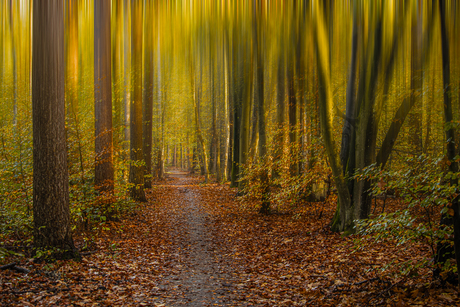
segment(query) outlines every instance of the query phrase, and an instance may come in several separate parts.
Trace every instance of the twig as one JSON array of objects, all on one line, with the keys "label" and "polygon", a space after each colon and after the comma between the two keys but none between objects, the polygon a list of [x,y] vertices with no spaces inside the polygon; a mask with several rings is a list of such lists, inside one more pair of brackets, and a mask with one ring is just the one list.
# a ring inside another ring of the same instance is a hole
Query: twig
[{"label": "twig", "polygon": [[372,282],[378,280],[380,281],[380,278],[376,277],[374,278],[373,278],[366,280],[354,283],[351,285],[360,285],[368,282]]},{"label": "twig", "polygon": [[26,274],[30,273],[30,269],[29,271],[28,269],[16,266],[17,263],[15,262],[2,266],[0,266],[0,270],[4,270],[8,269],[17,271],[18,272]]}]

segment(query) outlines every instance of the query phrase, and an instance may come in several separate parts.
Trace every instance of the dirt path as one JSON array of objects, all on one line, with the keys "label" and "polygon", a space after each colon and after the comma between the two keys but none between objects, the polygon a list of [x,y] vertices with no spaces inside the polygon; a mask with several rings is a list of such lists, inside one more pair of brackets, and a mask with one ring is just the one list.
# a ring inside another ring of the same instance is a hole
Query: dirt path
[{"label": "dirt path", "polygon": [[170,265],[172,274],[159,285],[160,290],[165,291],[167,297],[163,299],[164,303],[169,306],[221,306],[234,305],[233,298],[234,285],[232,281],[233,277],[229,272],[228,259],[224,259],[223,254],[213,238],[212,218],[204,209],[200,201],[200,191],[195,178],[188,177],[183,173],[173,171],[169,175],[171,180],[168,185],[171,189],[167,206],[170,213],[171,229],[172,249],[176,251]]}]

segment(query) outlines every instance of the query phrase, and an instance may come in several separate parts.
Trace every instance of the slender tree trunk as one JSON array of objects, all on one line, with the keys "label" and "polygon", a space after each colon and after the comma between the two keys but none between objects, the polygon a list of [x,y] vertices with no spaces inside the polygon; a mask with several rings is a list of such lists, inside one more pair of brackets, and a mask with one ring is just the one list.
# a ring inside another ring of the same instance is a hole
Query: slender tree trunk
[{"label": "slender tree trunk", "polygon": [[112,134],[112,97],[111,74],[111,11],[110,3],[104,0],[95,0],[94,5],[94,61],[95,115],[95,151],[96,155],[95,166],[95,186],[98,191],[103,192],[113,193],[114,187],[113,147]]},{"label": "slender tree trunk", "polygon": [[[343,168],[340,159],[336,155],[336,151],[332,133],[333,123],[333,116],[332,112],[333,106],[333,96],[330,75],[329,46],[326,23],[324,13],[321,6],[319,4],[316,8],[317,21],[315,35],[318,73],[319,93],[319,110],[322,135],[327,154],[338,193],[338,202],[340,210],[340,230],[347,230],[353,228],[353,210],[351,206],[351,197],[344,177],[342,173]],[[323,47],[320,51],[319,46]]]},{"label": "slender tree trunk", "polygon": [[142,163],[144,159],[143,152],[143,127],[142,87],[142,25],[143,21],[142,0],[134,0],[131,2],[132,12],[132,53],[131,58],[132,90],[130,108],[130,156],[131,160],[130,169],[130,175],[129,182],[134,185],[131,189],[131,197],[137,201],[146,201],[144,189],[144,167]]},{"label": "slender tree trunk", "polygon": [[242,78],[242,65],[243,61],[238,54],[240,50],[234,50],[240,48],[236,43],[240,44],[242,42],[237,42],[237,40],[234,36],[233,40],[232,61],[232,89],[233,111],[233,140],[231,182],[231,187],[237,187],[240,174],[240,148],[241,144],[240,140],[241,134],[242,101],[241,89],[244,85],[240,79]]},{"label": "slender tree trunk", "polygon": [[13,66],[13,125],[16,133],[18,106],[18,89],[17,66],[17,56],[15,38],[16,36],[14,32],[14,22],[15,18],[13,15],[14,12],[12,0],[10,0],[10,8],[9,6],[10,14],[9,19],[10,23],[11,39],[11,45],[12,51],[11,49],[13,60],[12,62]]},{"label": "slender tree trunk", "polygon": [[69,189],[65,132],[65,107],[64,28],[64,2],[60,0],[33,1],[33,32],[32,97],[33,121],[33,166],[34,170],[33,183],[34,242],[36,248],[47,248],[54,247],[60,249],[61,256],[77,256],[71,233],[69,201]]},{"label": "slender tree trunk", "polygon": [[[285,111],[285,67],[284,52],[282,49],[279,59],[277,81],[278,82],[277,87],[276,112],[276,127],[274,141],[276,145],[274,155],[274,161],[276,162],[282,159],[284,144],[284,133]],[[279,167],[275,167],[274,178],[279,177]]]},{"label": "slender tree trunk", "polygon": [[423,12],[421,7],[421,3],[417,3],[417,14],[412,14],[411,41],[411,79],[410,84],[411,88],[410,97],[413,108],[409,114],[408,123],[409,121],[409,138],[410,150],[413,155],[418,156],[422,153],[423,146],[422,141],[422,122],[421,124],[422,116],[421,110],[422,92],[423,81],[422,60],[422,34]]},{"label": "slender tree trunk", "polygon": [[[4,21],[5,1],[4,1],[0,3],[0,97],[4,97],[4,84],[3,80],[4,74],[4,36],[5,26]],[[5,114],[0,115],[0,125],[4,126],[3,125],[4,118]]]},{"label": "slender tree trunk", "polygon": [[[144,84],[143,103],[144,101],[143,120],[143,149],[145,165],[145,188],[152,188],[152,154],[153,132],[153,83],[154,75],[153,66],[154,62],[153,47],[153,34],[151,30],[153,28],[145,23],[144,38]],[[145,3],[145,14],[146,20],[153,20],[153,5],[152,0],[147,0]]]},{"label": "slender tree trunk", "polygon": [[84,175],[83,146],[81,138],[80,124],[78,108],[79,72],[79,59],[78,36],[78,1],[67,0],[66,5],[66,29],[68,29],[68,34],[66,37],[66,89],[65,93],[66,97],[66,119],[67,123],[66,128],[66,136],[68,141],[71,138],[77,141],[77,148],[70,147],[67,149],[70,162],[75,162],[70,159],[75,155],[79,155],[80,173],[80,179],[83,184],[84,182]]},{"label": "slender tree trunk", "polygon": [[[288,97],[289,103],[288,108],[289,124],[290,160],[295,159],[296,146],[298,144],[296,128],[297,130],[297,103],[295,87],[294,60],[291,60],[288,66]],[[291,175],[298,174],[297,163],[292,161],[290,164],[290,171]]]},{"label": "slender tree trunk", "polygon": [[114,33],[113,37],[112,54],[112,67],[113,71],[112,76],[112,83],[115,88],[114,93],[115,97],[113,97],[114,110],[113,114],[114,146],[116,151],[119,150],[122,145],[124,138],[123,133],[121,129],[124,125],[123,98],[124,89],[122,80],[123,76],[123,44],[124,46],[123,37],[123,4],[122,0],[117,0],[112,2],[112,13],[115,17]]},{"label": "slender tree trunk", "polygon": [[202,167],[202,172],[204,172],[205,182],[208,182],[208,175],[209,177],[208,168],[208,158],[205,144],[204,139],[202,135],[200,124],[200,106],[202,90],[202,72],[200,67],[199,85],[194,84],[196,89],[195,92],[194,104],[195,114],[195,123],[196,135],[199,142],[203,159],[200,164]]},{"label": "slender tree trunk", "polygon": [[[211,133],[211,137],[210,156],[208,169],[211,170],[211,173],[216,173],[217,149],[217,106],[215,94],[214,73],[214,63],[211,56],[210,68],[211,94],[211,102],[212,116]],[[210,54],[212,51],[210,49]]]},{"label": "slender tree trunk", "polygon": [[[124,112],[124,149],[126,154],[130,148],[130,134],[131,136],[130,127],[130,102],[132,99],[129,88],[131,84],[130,83],[130,73],[131,69],[129,60],[131,57],[131,36],[129,30],[130,19],[129,17],[131,10],[130,4],[128,0],[124,0],[124,10],[125,14],[124,27],[124,66],[123,64],[124,70],[123,98]],[[123,160],[127,160],[126,155]]]},{"label": "slender tree trunk", "polygon": [[[265,114],[264,95],[264,36],[260,25],[263,24],[263,19],[259,21],[257,13],[261,13],[261,7],[254,2],[253,31],[253,39],[255,55],[256,75],[256,81],[257,83],[255,87],[257,91],[258,117],[258,125],[257,125],[259,137],[258,152],[260,163],[265,164],[267,157]],[[270,208],[269,197],[269,192],[268,171],[264,166],[260,175],[260,179],[262,187],[262,200],[260,209],[260,213],[269,213]]]},{"label": "slender tree trunk", "polygon": [[[439,0],[440,20],[442,52],[443,91],[445,124],[450,124],[446,130],[447,157],[450,162],[449,167],[449,171],[453,173],[458,173],[458,163],[455,159],[455,130],[453,125],[451,125],[453,122],[452,99],[452,90],[450,80],[450,69],[449,42],[447,33],[445,16],[446,12],[446,5],[445,1]],[[458,195],[451,203],[451,207],[453,211],[453,217],[449,214],[443,214],[441,221],[441,225],[454,225],[454,242],[455,258],[458,264],[460,261],[460,200]],[[437,264],[441,264],[451,257],[449,253],[449,246],[445,244],[438,244],[437,253],[435,259]],[[458,180],[452,179],[451,184],[456,185],[458,184]],[[460,282],[460,271],[458,271],[457,282]]]},{"label": "slender tree trunk", "polygon": [[[240,68],[240,79],[244,80],[241,91],[241,119],[239,155],[240,155],[239,162],[240,166],[245,166],[247,167],[248,160],[249,156],[249,147],[250,125],[250,118],[252,103],[251,96],[252,90],[252,84],[253,78],[251,58],[249,56],[249,64],[244,63],[248,57],[246,56],[250,54],[248,46],[244,46],[240,52],[242,52],[241,56],[239,60],[245,64],[244,66],[246,69]],[[246,181],[240,181],[238,185],[240,190],[244,188],[247,183]],[[240,168],[241,173],[241,167]]]}]

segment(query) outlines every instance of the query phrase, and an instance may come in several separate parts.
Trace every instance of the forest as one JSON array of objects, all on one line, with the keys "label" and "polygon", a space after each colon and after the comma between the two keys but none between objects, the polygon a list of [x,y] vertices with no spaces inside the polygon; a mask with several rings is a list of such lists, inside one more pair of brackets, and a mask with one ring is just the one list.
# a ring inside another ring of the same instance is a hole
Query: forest
[{"label": "forest", "polygon": [[325,0],[200,0],[0,0],[0,306],[459,306],[460,218],[460,4],[454,0]]}]

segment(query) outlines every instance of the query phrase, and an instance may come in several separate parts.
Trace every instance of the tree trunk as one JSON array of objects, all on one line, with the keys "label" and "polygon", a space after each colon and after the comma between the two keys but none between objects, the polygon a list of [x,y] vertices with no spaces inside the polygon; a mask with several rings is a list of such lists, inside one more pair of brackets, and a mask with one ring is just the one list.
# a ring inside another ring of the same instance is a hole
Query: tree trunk
[{"label": "tree trunk", "polygon": [[33,167],[34,171],[33,182],[34,241],[35,248],[58,248],[62,256],[77,256],[71,234],[69,199],[69,189],[65,132],[65,106],[64,27],[64,2],[60,0],[33,1],[33,47],[32,82],[33,136]]},{"label": "tree trunk", "polygon": [[[297,140],[297,103],[295,87],[295,81],[294,66],[295,64],[292,56],[290,62],[288,66],[288,105],[289,129],[290,155],[289,159],[293,160],[293,159],[297,160],[295,156],[296,149],[298,141]],[[290,166],[290,172],[292,176],[298,174],[297,163],[291,161]]]},{"label": "tree trunk", "polygon": [[113,131],[114,146],[116,151],[120,149],[124,138],[122,133],[120,133],[121,129],[124,125],[123,98],[123,82],[119,82],[123,79],[123,47],[125,43],[122,38],[123,32],[123,4],[122,0],[117,0],[112,2],[112,12],[115,21],[114,28],[114,39],[112,51],[112,67],[113,71],[112,76],[112,83],[114,87],[114,95],[113,100],[114,108],[113,121],[114,133]]},{"label": "tree trunk", "polygon": [[[251,107],[253,73],[252,72],[252,68],[251,57],[248,57],[250,54],[248,46],[244,44],[241,48],[239,61],[241,64],[239,74],[239,79],[242,79],[244,83],[240,85],[241,91],[240,95],[241,99],[241,120],[239,154],[239,160],[240,168],[239,172],[241,172],[241,166],[247,167],[249,152],[250,121]],[[240,181],[238,185],[241,191],[247,183],[246,181]],[[245,64],[247,60],[249,63]]]},{"label": "tree trunk", "polygon": [[[447,157],[450,162],[449,167],[449,171],[453,173],[458,173],[458,163],[455,159],[455,131],[453,123],[452,98],[452,90],[450,80],[450,69],[449,42],[447,34],[445,15],[446,7],[445,1],[439,0],[441,38],[442,64],[443,82],[444,112],[446,128]],[[441,224],[454,226],[454,242],[455,258],[458,265],[460,262],[460,200],[458,195],[452,202],[451,207],[453,211],[453,216],[447,213],[442,215]],[[437,251],[435,258],[437,264],[443,264],[451,256],[448,252],[448,247],[444,244],[438,244]],[[450,184],[455,185],[458,185],[458,180],[452,179]],[[460,271],[457,270],[457,284],[460,280]]]},{"label": "tree trunk", "polygon": [[96,0],[94,3],[94,62],[95,114],[95,151],[96,155],[95,166],[95,187],[98,191],[112,194],[114,189],[113,145],[112,136],[112,97],[111,74],[111,18],[110,3],[104,0]]},{"label": "tree trunk", "polygon": [[[131,7],[128,0],[124,0],[124,10],[125,14],[124,31],[124,77],[123,94],[124,116],[124,145],[125,153],[127,153],[130,148],[130,124],[131,120],[130,117],[130,101],[133,101],[129,91],[130,83],[130,72],[131,70],[129,58],[130,58],[131,36],[129,32],[129,15]],[[124,156],[124,160],[128,160],[126,156]]]},{"label": "tree trunk", "polygon": [[411,76],[410,87],[411,85],[410,99],[414,101],[410,102],[413,107],[409,115],[408,121],[409,125],[409,137],[410,151],[413,155],[418,156],[422,153],[423,144],[422,143],[422,125],[421,121],[422,117],[421,108],[423,79],[422,54],[422,32],[423,14],[420,2],[416,6],[417,13],[412,15],[411,40]]},{"label": "tree trunk", "polygon": [[241,98],[239,94],[240,87],[242,87],[241,75],[239,75],[241,70],[239,66],[242,65],[239,61],[243,61],[237,56],[236,47],[237,48],[237,39],[233,38],[232,50],[231,55],[231,79],[232,89],[233,115],[233,136],[232,149],[231,182],[231,187],[237,187],[238,185],[239,174],[240,152],[240,140],[241,118]]},{"label": "tree trunk", "polygon": [[[257,12],[261,12],[261,7],[254,2],[253,31],[253,38],[255,58],[256,72],[256,83],[258,111],[258,131],[259,137],[258,152],[260,163],[265,164],[267,158],[265,114],[264,97],[264,36],[260,24],[263,24],[263,20],[258,23]],[[262,188],[262,200],[260,209],[260,213],[270,213],[269,193],[268,170],[267,171],[264,166],[260,175],[260,179]]]},{"label": "tree trunk", "polygon": [[199,164],[202,166],[202,171],[204,171],[205,182],[208,182],[208,158],[205,143],[202,134],[200,126],[200,107],[202,88],[202,72],[200,67],[200,71],[199,86],[194,85],[196,86],[194,102],[195,116],[195,125],[197,138],[199,142],[203,159],[202,163]]},{"label": "tree trunk", "polygon": [[338,203],[339,211],[336,212],[336,216],[340,216],[340,220],[337,223],[340,230],[345,230],[352,229],[353,225],[353,209],[351,206],[351,197],[344,177],[342,173],[343,168],[340,160],[337,156],[332,133],[333,125],[333,116],[332,112],[333,108],[333,96],[330,78],[329,44],[326,24],[322,7],[319,5],[315,7],[317,19],[315,35],[318,73],[319,91],[319,105],[320,121],[323,140],[337,189],[338,197]]},{"label": "tree trunk", "polygon": [[[208,169],[211,170],[211,173],[216,173],[217,149],[217,106],[215,94],[214,74],[214,70],[213,63],[211,55],[210,69],[211,89],[211,98],[212,118],[211,133],[211,137],[210,156]],[[210,49],[210,54],[212,51]]]},{"label": "tree trunk", "polygon": [[12,0],[10,0],[10,16],[9,16],[11,36],[11,49],[12,55],[13,61],[12,59],[13,71],[13,125],[16,133],[17,120],[18,106],[18,94],[17,61],[17,56],[15,38],[16,36],[14,32],[14,22],[15,18],[13,15],[13,4]]},{"label": "tree trunk", "polygon": [[[145,42],[144,51],[144,87],[143,100],[144,104],[143,119],[143,150],[145,165],[145,188],[152,188],[152,154],[153,132],[153,82],[154,76],[153,65],[154,61],[153,56],[153,38],[152,27],[146,23],[144,33],[144,44]],[[153,11],[153,4],[151,0],[147,0],[145,3],[145,13],[147,20],[154,20]]]},{"label": "tree trunk", "polygon": [[142,121],[143,117],[142,98],[142,25],[143,17],[141,0],[134,0],[131,2],[132,14],[132,33],[131,66],[132,90],[130,108],[130,156],[131,160],[130,167],[130,175],[129,182],[134,185],[131,189],[131,197],[137,201],[146,201],[144,189],[144,169],[142,162],[144,158],[143,153],[143,130]]},{"label": "tree trunk", "polygon": [[[274,139],[275,144],[274,161],[279,161],[282,159],[284,144],[284,132],[285,110],[285,77],[284,52],[282,49],[279,58],[278,70],[277,81],[278,81],[277,88],[276,111],[276,127]],[[275,179],[280,175],[278,171],[279,167],[275,167],[275,171],[273,175]]]}]

